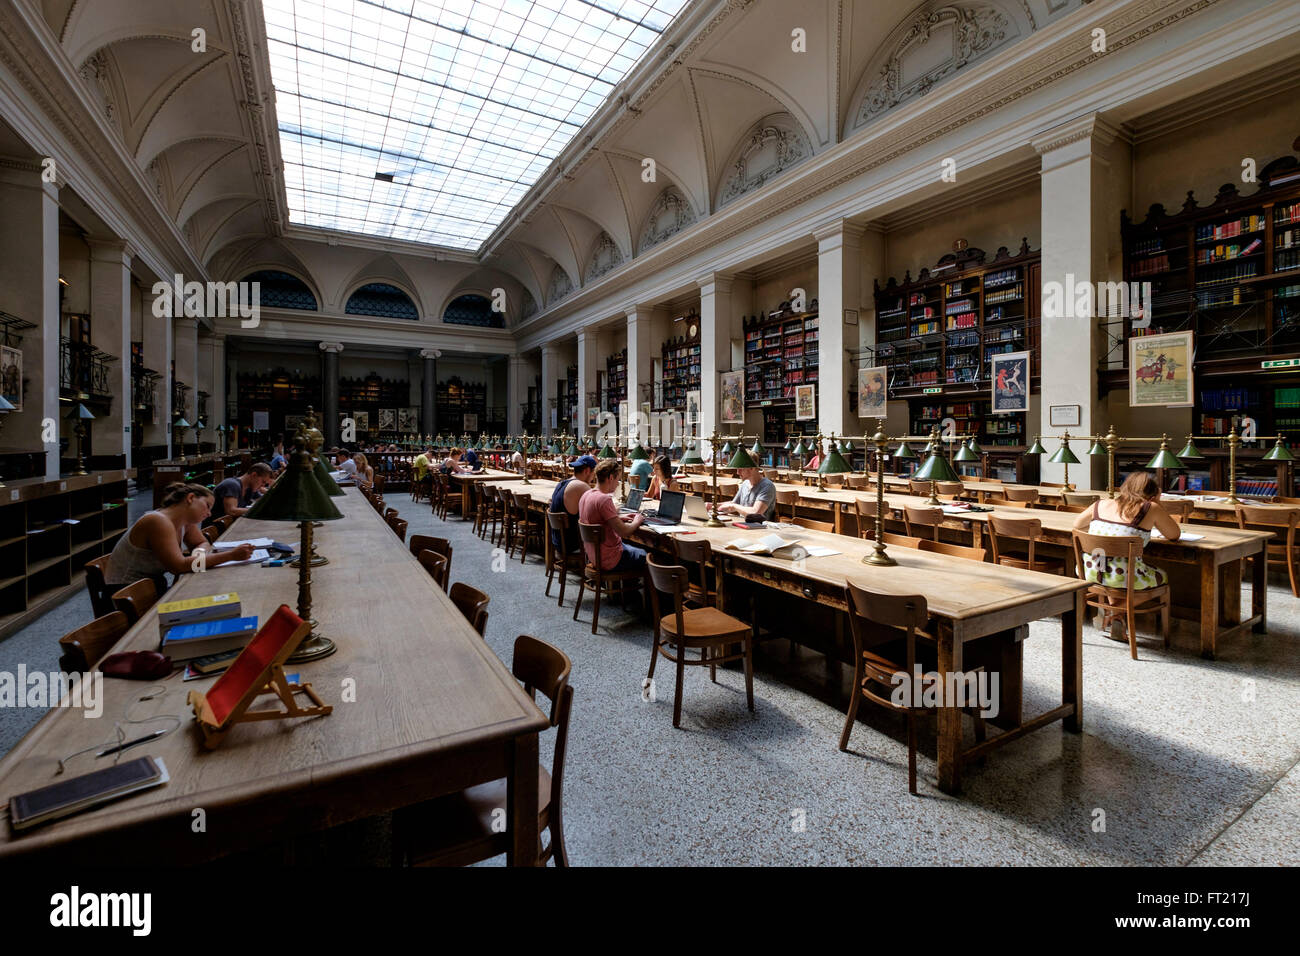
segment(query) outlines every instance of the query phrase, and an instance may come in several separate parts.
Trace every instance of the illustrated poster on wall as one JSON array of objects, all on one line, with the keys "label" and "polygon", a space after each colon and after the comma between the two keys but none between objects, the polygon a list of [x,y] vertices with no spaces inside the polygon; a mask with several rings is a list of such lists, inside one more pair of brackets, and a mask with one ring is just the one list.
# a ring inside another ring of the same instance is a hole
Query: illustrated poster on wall
[{"label": "illustrated poster on wall", "polygon": [[396,429],[396,409],[388,408],[382,408],[378,410],[378,428],[381,432],[386,431],[390,432]]},{"label": "illustrated poster on wall", "polygon": [[1130,406],[1187,406],[1193,403],[1192,359],[1193,355],[1193,332],[1186,332],[1133,337],[1129,339]]},{"label": "illustrated poster on wall", "polygon": [[743,425],[744,419],[744,369],[720,373],[720,422],[726,424],[738,423]]},{"label": "illustrated poster on wall", "polygon": [[405,434],[413,434],[417,429],[417,422],[416,409],[413,407],[397,409],[397,428],[400,433]]},{"label": "illustrated poster on wall", "polygon": [[994,355],[991,361],[992,391],[992,410],[993,414],[1029,411],[1029,373],[1030,352],[1015,352]]},{"label": "illustrated poster on wall", "polygon": [[811,420],[816,418],[816,385],[798,385],[795,389],[795,398],[796,420],[803,421]]},{"label": "illustrated poster on wall", "polygon": [[858,409],[857,413],[860,418],[886,418],[887,398],[887,368],[883,366],[858,369]]}]

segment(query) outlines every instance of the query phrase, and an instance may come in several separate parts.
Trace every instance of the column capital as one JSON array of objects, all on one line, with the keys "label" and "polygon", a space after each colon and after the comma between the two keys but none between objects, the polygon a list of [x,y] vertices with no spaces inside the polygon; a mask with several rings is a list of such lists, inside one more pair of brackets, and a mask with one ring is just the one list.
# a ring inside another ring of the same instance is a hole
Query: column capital
[{"label": "column capital", "polygon": [[544,356],[554,356],[558,354],[559,350],[559,346],[554,343],[546,343],[541,346],[541,354]]},{"label": "column capital", "polygon": [[812,235],[818,243],[819,253],[832,250],[846,245],[855,244],[866,231],[866,226],[850,222],[841,218],[814,228]]},{"label": "column capital", "polygon": [[731,274],[712,272],[700,276],[695,280],[703,295],[707,295],[719,293],[726,294],[731,292],[736,277]]},{"label": "column capital", "polygon": [[1109,123],[1099,113],[1093,112],[1048,130],[1031,140],[1031,144],[1040,157],[1070,146],[1077,146],[1073,152],[1083,156],[1091,146],[1105,147],[1119,138],[1130,142],[1131,134],[1126,130]]},{"label": "column capital", "polygon": [[320,350],[329,353],[340,353],[344,348],[343,344],[338,342],[319,342],[318,346]]},{"label": "column capital", "polygon": [[114,237],[100,238],[87,236],[85,240],[90,250],[92,261],[102,261],[128,265],[135,256],[136,252],[129,242]]},{"label": "column capital", "polygon": [[441,350],[434,348],[420,350],[419,355],[422,359],[429,360],[434,360],[441,358],[442,354]]},{"label": "column capital", "polygon": [[44,168],[42,161],[8,156],[0,156],[0,181],[7,184],[43,190],[49,197],[57,200],[60,189],[67,185],[67,180],[60,175],[56,169],[54,181],[48,182],[43,178]]}]

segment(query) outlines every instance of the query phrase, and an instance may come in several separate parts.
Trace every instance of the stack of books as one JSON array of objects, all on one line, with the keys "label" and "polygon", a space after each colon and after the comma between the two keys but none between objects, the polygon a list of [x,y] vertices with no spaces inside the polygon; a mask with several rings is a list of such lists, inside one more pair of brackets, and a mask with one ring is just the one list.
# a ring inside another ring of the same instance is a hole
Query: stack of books
[{"label": "stack of books", "polygon": [[177,663],[245,647],[257,631],[258,621],[257,616],[243,616],[238,593],[229,592],[180,601],[159,603],[160,651]]}]

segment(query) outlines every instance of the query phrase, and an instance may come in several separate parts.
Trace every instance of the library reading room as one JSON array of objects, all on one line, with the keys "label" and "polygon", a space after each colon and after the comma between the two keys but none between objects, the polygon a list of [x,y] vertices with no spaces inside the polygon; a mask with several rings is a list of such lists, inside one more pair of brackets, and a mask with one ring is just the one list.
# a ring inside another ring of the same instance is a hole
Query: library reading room
[{"label": "library reading room", "polygon": [[570,866],[1280,867],[1300,863],[1300,116],[1300,1],[1272,0],[2,0],[0,36],[0,868],[239,866],[241,874],[291,867]]}]

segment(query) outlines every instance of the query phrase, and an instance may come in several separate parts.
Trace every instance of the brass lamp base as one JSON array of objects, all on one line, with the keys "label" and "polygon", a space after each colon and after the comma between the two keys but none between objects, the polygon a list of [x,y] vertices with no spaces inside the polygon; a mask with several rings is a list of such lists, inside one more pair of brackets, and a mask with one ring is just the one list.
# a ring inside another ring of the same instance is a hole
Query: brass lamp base
[{"label": "brass lamp base", "polygon": [[704,526],[713,528],[724,527],[725,523],[719,519],[716,511],[711,513],[709,518],[704,522]]},{"label": "brass lamp base", "polygon": [[862,563],[875,566],[897,566],[897,561],[883,551],[873,551],[861,559]]},{"label": "brass lamp base", "polygon": [[336,644],[330,639],[314,633],[300,644],[298,650],[288,658],[288,663],[302,663],[317,660],[334,654],[338,649]]},{"label": "brass lamp base", "polygon": [[[311,557],[310,565],[313,567],[319,567],[329,563],[329,558],[313,553]],[[289,565],[296,568],[301,566],[301,555],[290,560]]]}]

